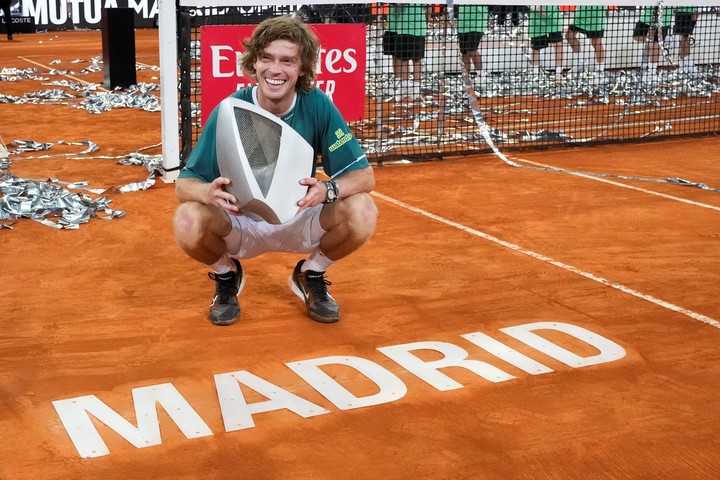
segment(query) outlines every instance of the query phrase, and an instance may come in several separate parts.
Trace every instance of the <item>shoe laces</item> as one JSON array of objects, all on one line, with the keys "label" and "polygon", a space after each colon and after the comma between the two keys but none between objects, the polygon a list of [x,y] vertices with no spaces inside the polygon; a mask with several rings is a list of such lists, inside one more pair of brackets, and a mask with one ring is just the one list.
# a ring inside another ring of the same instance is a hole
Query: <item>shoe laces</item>
[{"label": "shoe laces", "polygon": [[217,298],[224,299],[237,295],[236,277],[239,272],[232,272],[233,274],[225,278],[213,272],[209,272],[208,277],[216,282],[216,290],[215,294]]},{"label": "shoe laces", "polygon": [[327,287],[333,283],[324,278],[324,272],[318,272],[306,271],[305,274],[308,287],[313,296],[317,298],[319,301],[323,301],[327,300],[329,296]]}]

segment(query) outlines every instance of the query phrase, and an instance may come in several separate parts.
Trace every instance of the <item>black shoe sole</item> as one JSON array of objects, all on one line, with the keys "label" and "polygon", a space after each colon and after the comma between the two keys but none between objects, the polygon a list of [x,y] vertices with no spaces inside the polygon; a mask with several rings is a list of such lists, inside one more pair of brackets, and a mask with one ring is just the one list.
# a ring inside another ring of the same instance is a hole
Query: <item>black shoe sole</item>
[{"label": "black shoe sole", "polygon": [[228,326],[233,324],[236,323],[239,318],[239,314],[236,318],[229,320],[214,320],[211,318],[209,318],[210,323],[211,323],[216,326]]}]

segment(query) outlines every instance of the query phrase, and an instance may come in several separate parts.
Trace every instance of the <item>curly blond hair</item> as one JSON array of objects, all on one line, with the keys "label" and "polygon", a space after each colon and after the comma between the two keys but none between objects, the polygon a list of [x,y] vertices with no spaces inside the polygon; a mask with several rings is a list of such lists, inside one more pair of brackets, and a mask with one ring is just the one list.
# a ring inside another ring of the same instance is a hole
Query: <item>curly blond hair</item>
[{"label": "curly blond hair", "polygon": [[315,68],[320,47],[319,40],[314,32],[298,18],[285,16],[270,18],[262,21],[256,28],[251,37],[243,40],[242,44],[245,49],[241,63],[242,68],[255,78],[256,72],[254,65],[266,47],[275,40],[287,40],[298,45],[300,58],[300,75],[297,82],[296,89],[303,92],[308,92],[313,88],[315,80]]}]

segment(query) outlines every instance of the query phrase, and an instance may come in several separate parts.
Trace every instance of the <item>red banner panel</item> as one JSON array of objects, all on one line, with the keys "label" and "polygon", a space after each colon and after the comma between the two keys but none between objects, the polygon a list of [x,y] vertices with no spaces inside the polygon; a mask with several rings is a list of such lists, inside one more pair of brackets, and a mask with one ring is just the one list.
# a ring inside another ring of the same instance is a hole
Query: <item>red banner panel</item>
[{"label": "red banner panel", "polygon": [[[321,50],[316,66],[316,86],[325,92],[340,110],[346,121],[356,121],[364,118],[366,57],[365,24],[314,24],[310,27],[316,32],[321,43]],[[226,97],[235,91],[255,83],[254,79],[244,77],[240,64],[240,59],[243,52],[242,39],[250,37],[255,27],[253,24],[239,26],[205,26],[200,29],[201,41],[201,108],[203,125],[214,107]]]}]

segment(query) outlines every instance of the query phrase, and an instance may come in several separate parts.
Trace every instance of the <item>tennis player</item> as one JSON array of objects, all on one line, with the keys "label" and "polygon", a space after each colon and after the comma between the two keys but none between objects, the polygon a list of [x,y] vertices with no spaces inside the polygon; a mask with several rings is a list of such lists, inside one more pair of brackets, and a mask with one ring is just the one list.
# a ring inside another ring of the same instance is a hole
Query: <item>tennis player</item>
[{"label": "tennis player", "polygon": [[279,17],[265,20],[258,25],[250,38],[243,41],[245,51],[241,67],[256,79],[257,84],[235,92],[231,96],[254,104],[279,117],[304,137],[313,148],[315,155],[322,155],[322,166],[330,181],[316,179],[314,169],[300,183],[308,187],[306,196],[294,200],[300,208],[296,216],[284,224],[272,225],[250,214],[244,215],[236,203],[236,198],[223,189],[232,180],[220,176],[216,151],[217,108],[211,113],[199,139],[176,183],[176,196],[181,203],[175,214],[174,227],[176,242],[190,257],[208,266],[216,287],[209,314],[210,321],[216,325],[231,325],[239,318],[241,310],[237,297],[242,289],[245,278],[239,260],[252,258],[271,251],[307,254],[296,265],[289,280],[291,290],[305,302],[308,315],[317,322],[330,323],[340,320],[340,309],[328,291],[325,273],[332,264],[355,251],[369,240],[375,229],[377,209],[369,193],[374,187],[374,176],[365,154],[338,110],[325,94],[314,85],[314,70],[320,47],[316,35],[297,18]]}]

